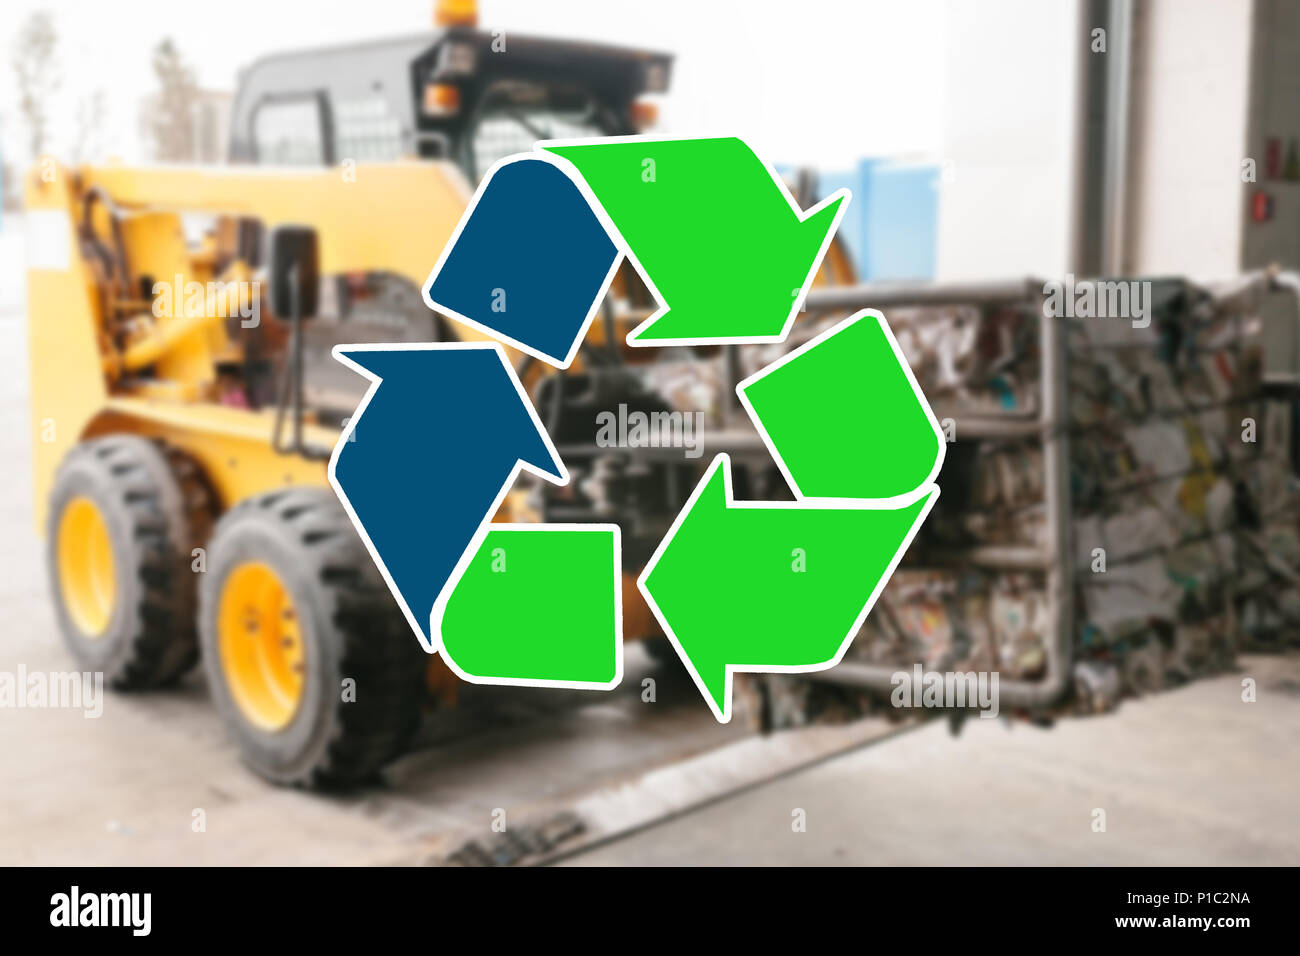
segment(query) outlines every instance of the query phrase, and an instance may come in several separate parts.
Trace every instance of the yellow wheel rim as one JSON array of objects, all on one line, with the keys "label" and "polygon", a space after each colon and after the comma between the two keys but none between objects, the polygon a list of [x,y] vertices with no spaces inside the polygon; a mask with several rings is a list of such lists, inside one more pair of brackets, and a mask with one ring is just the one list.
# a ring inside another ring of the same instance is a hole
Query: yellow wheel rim
[{"label": "yellow wheel rim", "polygon": [[114,558],[107,524],[97,505],[86,496],[77,496],[66,505],[59,520],[56,547],[58,572],[63,604],[75,627],[86,637],[99,638],[107,631],[116,604],[116,578]]},{"label": "yellow wheel rim", "polygon": [[247,562],[234,567],[224,582],[219,603],[217,624],[220,661],[227,686],[240,711],[254,725],[265,730],[279,731],[291,723],[301,703],[305,665],[299,618],[291,596],[277,573],[262,562]]}]

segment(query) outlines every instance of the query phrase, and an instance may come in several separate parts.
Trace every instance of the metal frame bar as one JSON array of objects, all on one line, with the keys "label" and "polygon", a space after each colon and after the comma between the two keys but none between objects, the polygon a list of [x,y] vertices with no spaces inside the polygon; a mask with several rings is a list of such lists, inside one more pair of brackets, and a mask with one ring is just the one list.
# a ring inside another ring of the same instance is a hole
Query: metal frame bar
[{"label": "metal frame bar", "polygon": [[[1069,443],[1066,397],[1067,368],[1063,322],[1043,315],[1043,283],[1030,277],[1024,279],[961,283],[877,283],[842,289],[811,290],[806,301],[809,309],[847,309],[947,305],[1027,305],[1036,307],[1040,323],[1040,411],[1036,421],[963,420],[963,431],[976,437],[1040,437],[1044,447],[1045,493],[1048,520],[1045,547],[981,547],[945,553],[947,558],[984,567],[1044,571],[1051,633],[1046,650],[1047,672],[1042,680],[1000,682],[999,693],[1004,706],[1036,710],[1055,704],[1068,688],[1073,660],[1073,549],[1068,461]],[[833,668],[808,675],[814,680],[889,692],[897,667],[843,661]]]}]

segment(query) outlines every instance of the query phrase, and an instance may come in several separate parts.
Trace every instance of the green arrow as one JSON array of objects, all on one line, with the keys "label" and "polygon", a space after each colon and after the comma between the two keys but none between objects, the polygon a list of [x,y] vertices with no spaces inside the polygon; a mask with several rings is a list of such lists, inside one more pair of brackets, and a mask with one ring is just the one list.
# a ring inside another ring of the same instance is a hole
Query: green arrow
[{"label": "green arrow", "polygon": [[622,678],[622,633],[620,531],[616,525],[492,524],[478,547],[466,550],[472,557],[463,560],[432,614],[431,631],[440,642],[439,652],[458,676],[475,683],[603,689],[615,687]]},{"label": "green arrow", "polygon": [[878,311],[856,314],[737,385],[737,392],[797,497],[883,499],[909,494],[937,477],[947,447],[937,421],[887,323]]},{"label": "green arrow", "polygon": [[622,237],[622,244],[663,307],[628,335],[630,345],[651,346],[713,342],[770,342],[782,340],[803,301],[804,292],[821,262],[850,194],[842,189],[803,214],[780,179],[740,139],[662,139],[618,138],[599,142],[540,144],[575,166]]},{"label": "green arrow", "polygon": [[875,509],[828,507],[822,502],[759,503],[734,501],[728,455],[718,455],[637,582],[719,722],[730,720],[732,674],[736,671],[817,671],[837,664],[938,495],[937,487],[922,488],[913,502],[896,508]]}]

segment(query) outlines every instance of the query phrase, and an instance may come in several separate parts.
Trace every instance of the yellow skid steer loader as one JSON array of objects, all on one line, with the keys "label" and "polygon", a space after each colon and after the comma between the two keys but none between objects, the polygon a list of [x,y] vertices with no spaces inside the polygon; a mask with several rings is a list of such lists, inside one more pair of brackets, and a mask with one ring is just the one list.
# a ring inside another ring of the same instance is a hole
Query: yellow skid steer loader
[{"label": "yellow skid steer loader", "polygon": [[[270,781],[339,786],[367,778],[407,746],[427,692],[454,697],[454,678],[418,645],[326,481],[326,460],[366,384],[329,357],[333,343],[481,337],[428,311],[419,291],[485,170],[498,158],[547,137],[636,133],[649,116],[642,95],[665,89],[670,60],[658,54],[512,36],[500,51],[493,35],[457,23],[410,38],[266,58],[243,72],[232,115],[231,166],[214,168],[41,165],[27,176],[29,341],[37,522],[47,534],[49,574],[62,634],[78,662],[123,691],[173,683],[201,659],[214,697],[246,763]],[[694,484],[698,463],[657,461],[626,470],[606,466],[592,441],[593,409],[667,407],[637,374],[621,338],[653,305],[635,272],[624,270],[570,373],[559,375],[510,353],[576,479],[541,502],[512,492],[498,519],[621,521],[624,527],[626,635],[656,634],[633,579]],[[852,282],[849,261],[835,249],[820,281]]]}]

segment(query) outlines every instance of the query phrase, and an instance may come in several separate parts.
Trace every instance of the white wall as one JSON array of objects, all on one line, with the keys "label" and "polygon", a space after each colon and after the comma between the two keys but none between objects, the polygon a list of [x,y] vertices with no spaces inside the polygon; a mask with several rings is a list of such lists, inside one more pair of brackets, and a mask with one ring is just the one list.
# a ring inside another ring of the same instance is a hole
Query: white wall
[{"label": "white wall", "polygon": [[1247,156],[1246,139],[1253,3],[1218,0],[1146,0],[1137,4],[1132,60],[1134,101],[1132,113],[1129,226],[1126,271],[1142,274],[1175,273],[1201,279],[1221,278],[1238,272],[1241,265],[1244,190],[1241,180],[1241,162]]},{"label": "white wall", "polygon": [[1069,248],[1075,57],[1086,49],[1087,37],[1078,36],[1075,1],[1012,0],[994,5],[949,0],[945,43],[934,58],[946,60],[946,101],[943,154],[947,164],[939,217],[938,277],[942,279],[1062,274],[1065,270]]}]

